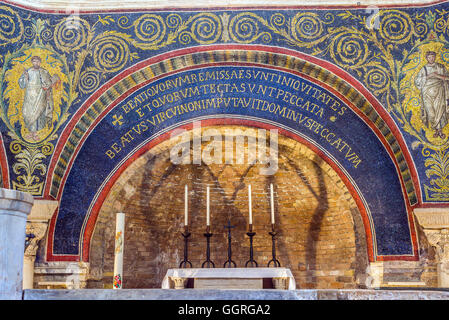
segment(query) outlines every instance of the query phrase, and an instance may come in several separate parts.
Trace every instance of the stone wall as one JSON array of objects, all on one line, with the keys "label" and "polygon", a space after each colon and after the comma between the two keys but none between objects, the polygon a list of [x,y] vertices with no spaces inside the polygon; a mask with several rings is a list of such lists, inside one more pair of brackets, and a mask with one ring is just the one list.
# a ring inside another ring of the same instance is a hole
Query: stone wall
[{"label": "stone wall", "polygon": [[[124,288],[156,288],[160,286],[167,269],[178,266],[183,257],[183,244],[180,233],[184,220],[184,184],[189,185],[189,222],[191,226],[190,259],[195,267],[200,267],[205,258],[205,240],[203,236],[206,219],[206,185],[211,185],[211,227],[213,234],[211,256],[217,267],[222,267],[227,258],[227,240],[224,226],[230,217],[232,224],[236,226],[232,231],[232,256],[238,267],[243,267],[248,258],[249,241],[246,235],[248,223],[248,183],[252,186],[254,230],[257,234],[254,239],[255,256],[260,266],[266,266],[271,256],[269,184],[275,185],[275,216],[280,235],[277,243],[278,257],[283,267],[291,268],[299,288],[356,288],[364,284],[364,276],[368,262],[364,229],[356,204],[338,175],[321,159],[304,146],[292,139],[279,136],[279,169],[274,176],[259,175],[260,164],[226,165],[173,165],[169,157],[169,149],[175,140],[163,142],[139,158],[125,170],[112,188],[99,214],[90,248],[90,277],[88,288],[110,288],[112,283],[115,221],[115,212],[126,212],[126,222],[124,256]],[[247,134],[255,135],[256,129],[238,127]],[[234,126],[216,127],[223,133]]]}]

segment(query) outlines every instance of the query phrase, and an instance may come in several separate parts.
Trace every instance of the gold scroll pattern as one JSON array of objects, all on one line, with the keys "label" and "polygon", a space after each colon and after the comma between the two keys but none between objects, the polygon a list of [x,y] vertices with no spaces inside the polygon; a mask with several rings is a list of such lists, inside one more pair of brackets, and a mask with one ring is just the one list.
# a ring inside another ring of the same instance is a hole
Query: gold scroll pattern
[{"label": "gold scroll pattern", "polygon": [[[36,196],[42,188],[36,188],[39,179],[36,175],[43,176],[47,170],[43,160],[49,155],[43,148],[50,148],[51,141],[57,138],[55,130],[69,118],[68,109],[77,99],[79,94],[92,94],[109,74],[119,72],[132,62],[140,59],[138,51],[156,51],[172,45],[180,46],[225,43],[253,44],[258,43],[289,46],[329,60],[341,68],[357,76],[364,86],[373,93],[398,122],[403,130],[415,138],[412,148],[422,147],[427,173],[434,187],[427,200],[449,200],[446,166],[446,152],[448,141],[432,141],[418,129],[416,122],[411,122],[410,113],[416,113],[419,106],[412,108],[403,97],[413,91],[412,77],[401,83],[407,76],[405,67],[413,53],[419,51],[423,42],[438,41],[446,45],[449,34],[448,12],[444,10],[408,11],[397,9],[381,10],[369,17],[360,10],[332,11],[323,13],[301,11],[253,12],[204,12],[187,14],[169,13],[145,13],[132,20],[127,16],[100,14],[95,22],[79,16],[69,16],[55,21],[23,18],[13,9],[7,6],[0,6],[0,47],[19,42],[24,39],[33,39],[32,49],[46,44],[46,48],[56,54],[67,63],[67,56],[71,55],[73,59],[70,64],[73,68],[66,76],[65,108],[58,117],[58,122],[53,131],[43,136],[39,143],[30,144],[19,135],[14,136],[14,145],[10,149],[16,156],[13,172],[23,172],[20,179],[22,188],[29,188]],[[2,106],[2,120],[9,125],[7,108]],[[6,71],[3,70],[0,81],[4,84]],[[6,65],[3,55],[0,60]],[[17,51],[24,50],[22,45]],[[31,22],[25,25],[24,20]]]}]

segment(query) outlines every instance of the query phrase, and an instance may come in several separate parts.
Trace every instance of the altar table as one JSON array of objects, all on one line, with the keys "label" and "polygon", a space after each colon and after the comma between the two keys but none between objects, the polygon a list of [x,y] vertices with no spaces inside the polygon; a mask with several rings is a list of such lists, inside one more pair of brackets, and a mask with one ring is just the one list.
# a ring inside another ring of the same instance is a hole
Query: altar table
[{"label": "altar table", "polygon": [[187,287],[188,281],[193,279],[193,289],[262,289],[266,286],[267,280],[271,280],[275,289],[296,290],[295,280],[289,268],[279,268],[184,268],[168,269],[166,274],[162,282],[162,289],[182,289]]}]

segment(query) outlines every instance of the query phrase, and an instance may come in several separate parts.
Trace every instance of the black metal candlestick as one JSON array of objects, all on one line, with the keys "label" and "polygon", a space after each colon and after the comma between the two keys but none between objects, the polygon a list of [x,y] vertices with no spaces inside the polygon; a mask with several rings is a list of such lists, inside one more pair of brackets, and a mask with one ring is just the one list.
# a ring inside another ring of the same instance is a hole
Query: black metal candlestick
[{"label": "black metal candlestick", "polygon": [[225,226],[223,227],[228,229],[228,259],[224,264],[223,266],[224,268],[229,267],[236,267],[236,263],[232,260],[232,254],[231,239],[232,241],[231,234],[231,229],[235,227],[236,226],[232,226],[230,220],[228,220],[228,224]]},{"label": "black metal candlestick", "polygon": [[181,233],[184,238],[184,260],[180,263],[179,267],[182,268],[187,268],[188,266],[192,267],[192,263],[188,260],[188,238],[189,238],[191,234],[188,230],[188,226],[186,225],[184,229],[184,233]]},{"label": "black metal candlestick", "polygon": [[279,267],[281,266],[279,260],[277,260],[276,255],[276,246],[275,241],[276,243],[276,238],[277,232],[275,232],[275,226],[276,225],[272,224],[272,231],[268,233],[271,235],[272,239],[272,258],[268,263],[268,267],[270,267],[270,264],[273,263],[274,265],[274,267]]},{"label": "black metal candlestick", "polygon": [[212,264],[213,269],[215,266],[214,262],[210,260],[210,238],[214,234],[210,233],[210,226],[207,226],[206,230],[206,234],[205,232],[204,235],[206,238],[206,243],[207,241],[206,248],[206,259],[202,264],[202,268],[204,268],[206,264],[209,269]]},{"label": "black metal candlestick", "polygon": [[256,261],[254,260],[253,255],[253,237],[254,237],[256,233],[254,232],[253,231],[252,224],[250,224],[249,227],[249,232],[245,234],[247,234],[249,236],[250,240],[250,259],[245,263],[245,267],[248,267],[248,264],[250,264],[250,267],[258,267],[258,265]]}]

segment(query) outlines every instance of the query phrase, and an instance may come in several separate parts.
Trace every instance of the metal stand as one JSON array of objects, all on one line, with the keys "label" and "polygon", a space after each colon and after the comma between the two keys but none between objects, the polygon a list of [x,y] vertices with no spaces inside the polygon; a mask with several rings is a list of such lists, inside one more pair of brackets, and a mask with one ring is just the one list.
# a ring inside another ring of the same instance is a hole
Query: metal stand
[{"label": "metal stand", "polygon": [[249,232],[245,234],[247,234],[249,236],[250,240],[250,259],[245,263],[245,267],[248,267],[248,264],[250,264],[250,267],[258,267],[258,265],[256,261],[254,260],[253,255],[253,237],[254,237],[256,233],[254,232],[253,231],[252,224],[250,224],[249,227]]},{"label": "metal stand", "polygon": [[272,239],[272,258],[268,263],[268,267],[270,267],[270,264],[273,263],[274,265],[274,267],[279,267],[281,266],[279,261],[276,258],[276,246],[275,242],[276,240],[275,236],[278,234],[275,231],[275,226],[276,225],[272,224],[272,231],[268,233],[271,235]]},{"label": "metal stand", "polygon": [[189,265],[191,269],[192,268],[192,264],[188,259],[188,238],[189,238],[191,234],[188,230],[188,228],[186,225],[185,228],[184,233],[181,233],[184,238],[184,260],[180,263],[179,268],[187,268],[188,266]]},{"label": "metal stand", "polygon": [[215,266],[214,262],[210,260],[210,238],[214,234],[210,233],[210,228],[211,227],[207,226],[206,230],[206,234],[205,232],[204,235],[206,238],[207,243],[206,250],[206,260],[203,262],[201,267],[202,267],[203,269],[206,264],[208,268],[212,265],[213,268],[215,268]]},{"label": "metal stand", "polygon": [[249,259],[245,264],[245,268],[247,268],[249,263],[250,268],[251,267],[257,267],[257,262],[258,261],[254,260],[253,243],[253,238],[256,234],[257,233],[253,232],[253,226],[251,223],[249,226],[249,231],[246,233],[249,238]]},{"label": "metal stand", "polygon": [[231,226],[230,220],[228,220],[228,225],[227,225],[223,227],[228,229],[228,259],[224,264],[223,266],[224,268],[229,267],[236,267],[236,263],[232,260],[232,256],[231,239],[231,228],[233,228],[236,226]]}]

